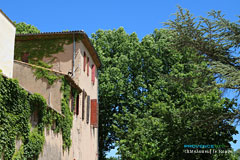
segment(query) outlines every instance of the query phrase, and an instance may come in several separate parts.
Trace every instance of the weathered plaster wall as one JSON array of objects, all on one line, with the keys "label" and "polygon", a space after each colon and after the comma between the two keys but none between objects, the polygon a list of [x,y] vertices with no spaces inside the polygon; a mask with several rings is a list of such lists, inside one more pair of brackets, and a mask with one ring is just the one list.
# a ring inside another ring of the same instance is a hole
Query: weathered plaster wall
[{"label": "weathered plaster wall", "polygon": [[[93,128],[90,124],[91,114],[91,105],[89,112],[89,123],[86,122],[87,112],[87,104],[85,100],[85,115],[83,120],[82,117],[82,92],[79,96],[79,115],[74,114],[73,122],[73,126],[71,132],[72,145],[69,151],[62,151],[62,138],[61,133],[56,134],[51,130],[45,131],[45,135],[46,141],[44,145],[43,151],[39,157],[40,160],[58,159],[61,160],[98,160],[98,128]],[[73,79],[78,84],[80,88],[85,90],[90,99],[97,99],[98,95],[97,67],[95,75],[95,83],[93,86],[91,79],[91,73],[92,75],[91,67],[93,63],[92,59],[88,51],[84,45],[81,41],[76,43],[75,69]],[[73,44],[64,46],[64,52],[59,53],[52,56],[57,58],[55,60],[53,63],[53,69],[66,74],[70,71],[72,71],[73,61]],[[16,77],[21,77],[22,82],[30,88],[28,89],[23,86],[26,90],[37,92],[43,95],[47,100],[48,98],[46,92],[48,92],[45,82],[34,79],[33,75],[24,77],[21,75],[16,75]],[[83,58],[84,52],[85,52],[90,61],[89,76],[87,76],[87,69],[84,73],[83,68]],[[32,73],[32,70],[28,68],[28,69],[23,70],[25,67],[21,68],[17,63],[14,67],[14,71],[20,72],[21,69],[24,73]],[[46,89],[41,91],[41,88],[33,88],[36,84],[38,87],[38,83],[43,85],[41,87]],[[58,95],[59,91],[54,90],[54,96],[59,97]],[[51,58],[44,58],[44,62],[48,62]],[[32,79],[29,81],[25,80],[27,79]],[[31,85],[27,85],[27,84],[31,83]]]},{"label": "weathered plaster wall", "polygon": [[13,64],[14,52],[15,34],[16,29],[14,25],[4,16],[2,12],[0,12],[0,68],[5,75],[11,78],[12,78],[13,70]]},{"label": "weathered plaster wall", "polygon": [[67,72],[72,72],[72,67],[73,51],[73,44],[70,44],[66,45],[66,44],[63,46],[64,50],[63,52],[60,52],[56,54],[51,55],[52,57],[48,58],[44,58],[43,60],[44,62],[48,62],[52,60],[53,57],[56,59],[51,63],[53,65],[52,69],[56,71],[61,72],[67,74],[69,73]]},{"label": "weathered plaster wall", "polygon": [[[76,159],[76,160],[80,159],[87,160],[96,160],[98,151],[98,128],[93,128],[90,124],[91,114],[91,105],[89,112],[90,117],[89,118],[89,123],[86,122],[87,112],[87,104],[85,100],[85,115],[83,120],[82,117],[82,92],[79,96],[79,115],[74,114],[73,126],[72,131],[72,146],[69,152],[68,158],[72,157]],[[77,84],[79,85],[82,90],[84,89],[91,99],[98,99],[98,86],[97,71],[96,67],[95,80],[94,85],[91,80],[92,68],[90,67],[94,64],[92,59],[87,49],[81,41],[77,41],[75,45],[75,59],[74,74],[72,77]],[[73,63],[73,43],[68,45],[64,45],[64,51],[52,56],[55,57],[55,61],[53,61],[53,69],[66,74],[70,71],[72,73]],[[89,76],[87,76],[87,69],[83,72],[84,51],[89,59]],[[48,62],[51,58],[45,58],[44,61]],[[64,156],[66,159],[66,154]]]},{"label": "weathered plaster wall", "polygon": [[32,93],[38,93],[42,95],[46,100],[49,106],[60,113],[61,113],[61,103],[62,93],[60,92],[61,84],[61,80],[57,80],[54,84],[50,86],[48,83],[49,82],[45,79],[36,79],[36,77],[33,72],[34,72],[34,69],[29,65],[23,62],[14,61],[13,74],[13,78],[16,78],[19,82],[19,83],[23,88]]},{"label": "weathered plaster wall", "polygon": [[[80,94],[79,103],[79,115],[74,115],[73,129],[74,128],[75,128],[72,132],[73,139],[73,145],[72,145],[74,156],[75,157],[79,157],[79,159],[97,160],[98,155],[98,128],[93,128],[90,124],[91,114],[91,107],[90,105],[89,116],[89,122],[88,124],[86,120],[87,116],[87,106],[86,99],[85,104],[85,112],[84,119],[82,119],[82,93]],[[76,47],[75,68],[75,73],[73,78],[80,87],[86,91],[87,95],[89,95],[91,100],[92,99],[97,99],[98,97],[98,87],[97,74],[97,70],[96,68],[95,78],[95,82],[94,86],[91,80],[92,72],[91,67],[93,63],[92,59],[88,51],[82,42],[81,41],[77,43],[76,42]],[[85,52],[87,57],[89,57],[89,61],[90,65],[89,70],[89,76],[87,76],[87,67],[84,73],[83,67],[84,59],[84,53]],[[76,152],[76,151],[80,149],[80,152]]]},{"label": "weathered plaster wall", "polygon": [[[39,156],[39,160],[62,160],[62,159],[64,152],[62,148],[63,141],[62,140],[62,134],[60,133],[54,133],[53,130],[50,129],[50,130],[45,129],[45,144],[44,144],[42,153]],[[64,153],[67,154],[67,152]]]}]

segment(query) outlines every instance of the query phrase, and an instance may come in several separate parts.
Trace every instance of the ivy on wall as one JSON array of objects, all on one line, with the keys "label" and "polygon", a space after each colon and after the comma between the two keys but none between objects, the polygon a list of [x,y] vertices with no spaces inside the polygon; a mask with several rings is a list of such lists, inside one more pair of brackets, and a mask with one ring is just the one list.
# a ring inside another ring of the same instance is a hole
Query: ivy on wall
[{"label": "ivy on wall", "polygon": [[65,37],[67,38],[58,38],[52,39],[54,38],[48,39],[38,39],[30,40],[26,39],[29,37],[26,37],[25,40],[16,40],[15,46],[15,50],[14,59],[19,60],[21,60],[22,55],[25,53],[29,53],[29,54],[28,58],[31,63],[37,62],[45,57],[52,57],[52,55],[64,51],[64,45],[67,44],[71,44],[73,40],[72,39],[72,38]]},{"label": "ivy on wall", "polygon": [[[44,127],[49,129],[54,122],[56,125],[54,132],[58,133],[61,132],[63,141],[63,149],[69,149],[72,143],[71,138],[71,131],[73,119],[73,114],[69,108],[70,92],[74,97],[74,103],[79,92],[75,89],[70,87],[70,85],[66,79],[62,76],[58,76],[48,70],[52,68],[51,64],[54,60],[53,54],[55,54],[64,51],[64,45],[72,43],[73,39],[68,36],[60,38],[42,39],[28,40],[27,38],[21,37],[21,41],[16,40],[15,47],[15,55],[14,59],[20,60],[24,53],[29,53],[29,63],[42,67],[32,67],[35,69],[34,74],[37,79],[46,78],[50,86],[58,79],[62,79],[62,86],[60,91],[64,94],[61,100],[62,113],[64,116],[59,114],[55,111],[47,107],[46,100],[39,94],[30,94],[20,87],[17,80],[5,78],[0,73],[0,158],[2,157],[6,160],[33,160],[38,159],[39,155],[42,151],[45,140],[44,133]],[[38,113],[38,124],[33,129],[29,120],[31,116],[36,110]],[[21,140],[22,144],[18,150],[15,149],[16,139]],[[42,61],[44,57],[52,58],[48,63]],[[79,36],[76,40],[76,43],[83,37]]]},{"label": "ivy on wall", "polygon": [[[6,78],[0,75],[0,140],[0,157],[2,156],[6,160],[11,160],[9,159],[20,160],[25,159],[29,160],[33,160],[38,159],[39,154],[42,152],[44,141],[45,143],[44,130],[45,127],[49,128],[55,121],[57,127],[53,130],[57,133],[62,132],[63,146],[64,149],[70,148],[71,144],[71,132],[73,117],[73,115],[69,107],[69,99],[71,88],[67,80],[62,76],[62,85],[61,90],[63,93],[63,97],[61,101],[62,108],[62,112],[63,116],[59,114],[55,111],[47,107],[46,100],[39,94],[30,94],[19,86],[17,80],[11,79]],[[31,130],[31,125],[29,120],[31,115],[36,111],[38,112],[38,123],[36,127]],[[20,149],[16,151],[15,148],[16,139],[20,139],[22,142]]]},{"label": "ivy on wall", "polygon": [[[36,62],[36,65],[41,67],[35,67],[34,65],[33,69],[35,69],[34,74],[38,80],[39,79],[43,78],[47,79],[49,85],[51,85],[57,80],[61,78],[61,76],[58,76],[52,72],[48,70],[46,70],[48,69],[51,69],[52,67],[52,65],[51,65],[39,60],[40,61]],[[46,68],[48,68],[46,69],[45,68]]]},{"label": "ivy on wall", "polygon": [[[29,53],[28,60],[33,64],[38,63],[39,60],[43,60],[44,56],[46,58],[51,58],[53,54],[56,54],[64,51],[64,45],[68,45],[73,43],[73,36],[65,35],[60,35],[62,36],[57,35],[54,37],[48,36],[50,37],[45,36],[41,38],[41,37],[36,38],[38,39],[28,39],[32,37],[30,36],[28,36],[16,37],[14,59],[19,60],[20,60],[24,53]],[[79,35],[75,36],[75,41],[78,42],[83,38],[82,35]]]}]

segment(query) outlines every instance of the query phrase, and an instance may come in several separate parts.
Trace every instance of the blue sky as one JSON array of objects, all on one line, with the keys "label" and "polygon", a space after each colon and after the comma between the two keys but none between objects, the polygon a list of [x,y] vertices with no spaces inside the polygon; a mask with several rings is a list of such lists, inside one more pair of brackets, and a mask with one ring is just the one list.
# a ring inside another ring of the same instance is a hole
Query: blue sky
[{"label": "blue sky", "polygon": [[43,32],[69,30],[78,30],[83,29],[88,34],[94,33],[99,29],[111,29],[123,26],[128,33],[136,32],[139,36],[140,39],[146,35],[152,33],[155,28],[162,28],[162,22],[165,22],[169,19],[174,17],[170,14],[176,13],[177,7],[175,6],[179,5],[190,10],[194,15],[198,16],[202,15],[205,16],[207,12],[213,9],[218,10],[222,10],[230,19],[235,20],[240,11],[239,7],[240,1],[238,0],[184,0],[130,0],[93,0],[89,1],[75,0],[70,0],[66,1],[60,0],[38,0],[32,1],[28,0],[14,1],[9,0],[9,1],[4,0],[0,2],[0,8],[13,20],[19,22],[23,21],[27,23],[32,24],[39,28]]},{"label": "blue sky", "polygon": [[[169,19],[173,19],[172,14],[177,11],[177,5],[190,10],[190,12],[196,16],[206,16],[208,11],[215,10],[220,10],[225,14],[227,18],[233,21],[237,21],[237,15],[240,15],[240,0],[172,0],[106,0],[93,0],[89,1],[75,0],[62,1],[64,0],[36,0],[6,1],[0,1],[0,8],[14,21],[21,22],[25,22],[33,25],[40,29],[40,31],[45,32],[60,31],[68,29],[69,30],[79,30],[83,29],[88,35],[95,32],[99,29],[103,29],[105,30],[122,27],[129,33],[136,32],[140,39],[146,35],[152,33],[155,28],[162,28],[162,22],[165,22]],[[240,148],[240,142],[237,145],[233,145],[234,149]],[[240,135],[234,137],[240,140]],[[226,94],[232,96],[232,93]]]}]

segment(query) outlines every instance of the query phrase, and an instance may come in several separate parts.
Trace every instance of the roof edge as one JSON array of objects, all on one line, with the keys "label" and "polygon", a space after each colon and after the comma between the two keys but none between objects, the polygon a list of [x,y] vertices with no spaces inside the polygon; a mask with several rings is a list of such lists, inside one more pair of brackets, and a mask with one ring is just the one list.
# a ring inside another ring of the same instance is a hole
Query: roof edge
[{"label": "roof edge", "polygon": [[[82,40],[84,44],[90,53],[92,57],[95,57],[92,59],[94,59],[97,61],[95,62],[98,69],[99,68],[103,65],[102,64],[100,60],[99,56],[92,43],[90,39],[86,33],[82,30],[74,30],[76,31],[71,31],[55,32],[48,32],[34,33],[20,34],[16,34],[16,40],[20,39],[22,37],[32,37],[30,38],[34,39],[39,36],[39,37],[42,36],[52,36],[57,35],[55,36],[60,35],[70,35],[79,34],[83,35],[84,40]],[[95,54],[97,56],[94,56]]]},{"label": "roof edge", "polygon": [[0,13],[4,14],[2,15],[6,17],[4,18],[8,18],[7,19],[16,29],[16,26],[12,21],[2,10],[3,9],[0,9]]},{"label": "roof edge", "polygon": [[73,77],[71,77],[67,74],[60,72],[50,69],[35,65],[31,64],[16,60],[13,61],[20,64],[26,65],[30,67],[32,67],[41,68],[49,71],[55,74],[61,75],[65,77],[64,78],[68,80],[71,86],[77,89],[79,92],[80,94],[82,91],[82,90],[75,82],[72,78]]}]

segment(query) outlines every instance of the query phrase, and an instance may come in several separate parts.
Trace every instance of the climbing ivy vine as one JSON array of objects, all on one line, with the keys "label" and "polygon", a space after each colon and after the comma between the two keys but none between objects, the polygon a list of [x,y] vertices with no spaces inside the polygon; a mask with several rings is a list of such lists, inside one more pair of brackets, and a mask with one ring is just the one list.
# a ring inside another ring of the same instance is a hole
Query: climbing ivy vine
[{"label": "climbing ivy vine", "polygon": [[[71,144],[71,132],[73,117],[73,115],[69,107],[69,97],[71,90],[70,84],[68,82],[63,76],[62,78],[62,85],[61,90],[63,93],[63,97],[61,101],[62,108],[62,112],[63,116],[51,109],[47,107],[46,100],[39,94],[31,94],[26,91],[20,87],[17,80],[11,79],[6,78],[0,75],[0,129],[0,157],[2,157],[6,160],[10,160],[11,159],[16,160],[29,159],[33,160],[37,159],[43,148],[43,145],[45,141],[44,132],[44,128],[48,128],[55,122],[57,127],[53,130],[58,133],[62,131],[63,147],[65,149],[70,148]],[[31,125],[29,120],[31,116],[36,110],[38,113],[38,125],[31,129]],[[21,140],[22,144],[19,150],[15,150],[16,139]],[[77,95],[76,89],[72,89]]]},{"label": "climbing ivy vine", "polygon": [[39,79],[43,78],[47,79],[49,85],[51,85],[57,80],[61,78],[61,76],[58,76],[54,73],[48,70],[49,69],[53,68],[51,67],[53,66],[42,61],[40,61],[36,62],[36,64],[38,66],[33,66],[33,69],[35,69],[34,74],[38,80]]}]

